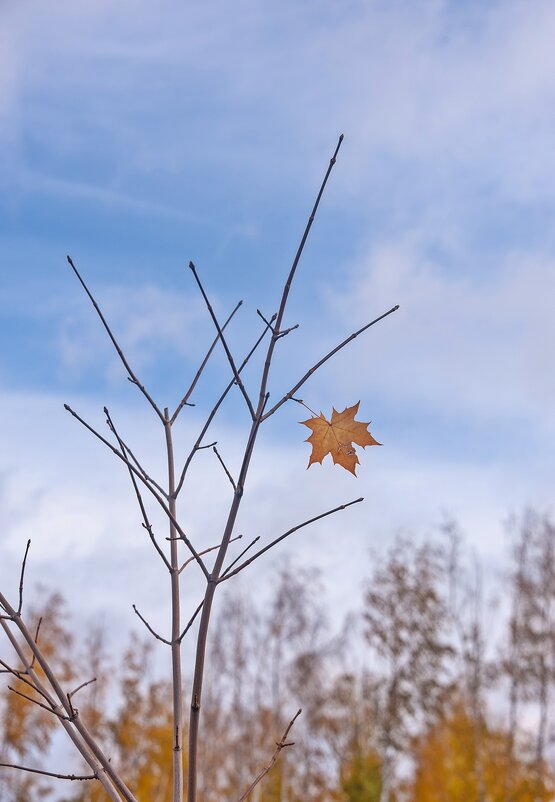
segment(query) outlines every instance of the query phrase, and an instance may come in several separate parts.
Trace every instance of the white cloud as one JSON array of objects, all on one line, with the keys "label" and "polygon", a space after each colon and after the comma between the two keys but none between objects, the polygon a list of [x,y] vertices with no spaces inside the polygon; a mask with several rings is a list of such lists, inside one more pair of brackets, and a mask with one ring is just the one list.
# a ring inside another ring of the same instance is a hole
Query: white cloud
[{"label": "white cloud", "polygon": [[367,320],[399,302],[401,308],[393,317],[353,346],[354,354],[333,364],[336,375],[344,377],[353,367],[355,359],[369,367],[360,372],[360,381],[369,390],[376,385],[390,397],[401,395],[405,406],[416,405],[434,414],[479,421],[525,422],[553,436],[555,432],[555,415],[552,402],[555,392],[555,376],[549,368],[555,324],[550,308],[555,289],[555,261],[552,255],[534,251],[503,254],[499,262],[472,265],[466,272],[444,269],[426,254],[426,243],[409,234],[368,248],[354,269],[348,288],[343,294],[329,293],[329,303],[341,317],[345,327]]}]

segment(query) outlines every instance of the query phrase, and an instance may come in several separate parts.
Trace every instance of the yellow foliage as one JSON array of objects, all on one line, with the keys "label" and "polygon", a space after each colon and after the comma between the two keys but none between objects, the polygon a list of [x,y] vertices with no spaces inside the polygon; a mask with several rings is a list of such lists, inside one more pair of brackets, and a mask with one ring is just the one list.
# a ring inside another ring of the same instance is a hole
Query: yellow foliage
[{"label": "yellow foliage", "polygon": [[504,730],[490,728],[482,722],[477,726],[462,702],[458,701],[444,718],[416,741],[414,748],[416,767],[414,778],[408,790],[409,802],[478,802],[481,798],[493,802],[548,802],[554,799],[553,790],[543,783],[538,784],[535,767],[532,762],[511,754],[509,734]]}]

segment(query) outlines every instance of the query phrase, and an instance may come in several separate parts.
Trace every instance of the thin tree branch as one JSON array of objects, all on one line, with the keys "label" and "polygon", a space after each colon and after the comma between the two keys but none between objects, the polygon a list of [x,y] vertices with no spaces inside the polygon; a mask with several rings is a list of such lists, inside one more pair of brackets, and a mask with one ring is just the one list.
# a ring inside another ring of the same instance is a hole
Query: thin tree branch
[{"label": "thin tree branch", "polygon": [[[121,802],[122,795],[127,802],[138,802],[127,788],[100,748],[91,737],[83,724],[75,719],[71,722],[62,717],[60,722],[77,749],[91,768],[98,776],[100,782],[112,802]],[[70,711],[62,689],[40,649],[27,629],[21,616],[15,622],[26,642],[30,646],[55,694],[60,702],[59,708]],[[5,634],[25,668],[26,672],[35,685],[36,690],[46,697],[50,705],[55,705],[54,700],[44,686],[6,622],[0,621],[0,627],[4,630]],[[8,611],[16,615],[5,597],[0,592],[0,604]]]},{"label": "thin tree branch", "polygon": [[[202,600],[197,607],[181,634],[179,640],[181,642],[193,624],[201,610],[204,604],[204,600]],[[227,573],[241,558],[260,538],[258,535],[235,559],[222,574],[222,579]],[[230,543],[242,537],[241,534],[235,538],[230,538]],[[219,546],[213,548],[221,548]]]},{"label": "thin tree branch", "polygon": [[278,334],[281,328],[289,294],[294,277],[322,197],[332,170],[336,162],[337,156],[343,140],[343,134],[341,134],[333,154],[331,158],[326,172],[304,230],[288,276],[285,282],[273,332],[269,344],[262,374],[259,393],[258,411],[259,415],[266,392],[273,355],[278,339]]},{"label": "thin tree branch", "polygon": [[276,332],[275,333],[275,337],[276,341],[286,336],[290,333],[298,328],[299,328],[299,324],[296,324],[282,331]]},{"label": "thin tree branch", "polygon": [[85,775],[63,774],[46,771],[11,763],[0,763],[0,767],[7,768],[11,768],[22,771],[37,774],[44,776],[73,781],[82,781],[98,779],[98,774]]},{"label": "thin tree branch", "polygon": [[194,263],[190,260],[189,265],[195,279],[206,304],[207,308],[217,330],[219,338],[225,351],[236,382],[243,395],[252,419],[254,419],[255,415],[254,408],[247,392],[243,384],[233,358],[231,352],[223,335],[223,331],[219,324],[209,300],[197,273]]},{"label": "thin tree branch", "polygon": [[8,685],[8,690],[21,697],[33,703],[56,716],[56,717],[65,719],[70,721],[70,718],[60,713],[56,710],[25,694]]},{"label": "thin tree branch", "polygon": [[[189,388],[183,397],[170,419],[170,425],[174,423],[182,408],[189,403],[188,401],[219,339],[220,335],[218,334],[213,341],[194,378]],[[223,325],[221,330],[223,332],[243,302],[241,299],[237,304]]]},{"label": "thin tree branch", "polygon": [[150,404],[162,422],[164,419],[161,411],[153,399],[132,370],[122,350],[114,336],[99,306],[74,264],[69,254],[67,260],[94,307],[115,349],[127,372],[130,381],[135,384]]},{"label": "thin tree branch", "polygon": [[286,401],[290,400],[300,387],[309,379],[311,375],[340,350],[366,330],[399,309],[399,304],[392,308],[383,314],[362,327],[353,333],[329,352],[304,374],[304,375],[285,396],[272,407],[269,411],[264,414],[263,421],[274,414]]},{"label": "thin tree branch", "polygon": [[280,542],[295,532],[302,528],[323,518],[363,501],[362,497],[355,500],[332,509],[305,521],[289,530],[269,543],[240,565],[234,570],[227,573],[219,578],[218,582],[224,581],[237,574],[261,556]]},{"label": "thin tree branch", "polygon": [[197,562],[206,578],[209,579],[209,573],[204,563],[171,512],[169,508],[155,490],[154,488],[149,485],[140,473],[130,461],[97,431],[80,416],[67,404],[64,404],[64,408],[77,420],[98,439],[106,445],[117,457],[123,461],[134,474],[152,494],[164,511],[179,533],[182,539]]},{"label": "thin tree branch", "polygon": [[[171,573],[171,566],[169,561],[155,538],[152,527],[147,514],[146,509],[133,472],[127,465],[129,474],[136,496],[143,519],[143,526],[146,530],[155,548],[167,568]],[[107,407],[104,407],[104,411],[107,417],[108,423],[118,441],[121,450],[124,456],[126,455],[126,447],[123,441],[120,437],[115,427],[108,411]]]},{"label": "thin tree branch", "polygon": [[123,439],[116,431],[115,426],[109,414],[107,407],[102,408],[107,419],[107,424],[110,430],[117,439],[121,450],[125,457],[127,454],[145,480],[156,488],[164,497],[168,497],[167,493],[161,485],[148,474],[131,449]]},{"label": "thin tree branch", "polygon": [[[40,615],[37,625],[35,633],[34,640],[35,645],[38,645],[38,640],[41,626],[44,618]],[[36,656],[33,651],[31,660],[30,667],[33,670],[36,660]]]},{"label": "thin tree branch", "polygon": [[230,564],[223,572],[221,576],[222,580],[229,572],[245,554],[253,546],[260,540],[260,536],[256,536],[247,546]]},{"label": "thin tree branch", "polygon": [[67,694],[68,703],[73,711],[75,712],[72,702],[72,698],[77,692],[91,684],[97,681],[96,677],[82,683],[78,686],[72,691]]},{"label": "thin tree branch", "polygon": [[158,640],[166,644],[171,646],[172,642],[166,639],[157,633],[151,626],[138,610],[134,603],[132,607],[134,611],[139,618],[143,623],[151,634]]},{"label": "thin tree branch", "polygon": [[234,492],[236,489],[236,484],[224,462],[221,456],[215,446],[213,446],[213,450],[216,455],[226,474],[229,480],[232,485]]},{"label": "thin tree branch", "polygon": [[[256,312],[266,325],[272,332],[273,333],[274,332],[274,328],[271,324],[265,317],[259,309],[257,307]],[[276,315],[271,319],[275,319]]]},{"label": "thin tree branch", "polygon": [[[211,547],[205,549],[199,552],[199,556],[203,556],[215,550],[219,549],[221,544]],[[193,557],[189,557],[183,564],[179,570],[180,574],[194,559]],[[239,535],[234,538],[230,542],[238,540],[242,538],[242,535]]]},{"label": "thin tree branch", "polygon": [[[212,409],[198,437],[196,442],[186,460],[175,492],[176,498],[179,493],[183,485],[188,468],[206,433],[220,406],[235,383],[233,378],[225,388],[220,397]],[[267,323],[266,327],[256,341],[254,345],[248,353],[239,367],[238,372],[240,373],[248,362],[262,341],[268,330],[271,326]]]},{"label": "thin tree branch", "polygon": [[204,599],[199,604],[183,630],[179,637],[179,642],[181,642],[193,624],[201,610],[204,605]]},{"label": "thin tree branch", "polygon": [[22,611],[23,601],[23,595],[24,577],[27,558],[31,542],[30,538],[27,542],[24,556],[21,569],[19,587],[19,602],[18,606],[17,615],[20,616]]},{"label": "thin tree branch", "polygon": [[250,795],[254,789],[269,772],[276,762],[281,751],[285,748],[294,745],[294,742],[287,741],[287,737],[295,722],[303,710],[299,709],[287,727],[280,741],[276,743],[276,748],[268,764],[257,776],[247,789],[243,795],[239,798],[238,802],[244,802]]},{"label": "thin tree branch", "polygon": [[34,682],[27,678],[29,676],[28,672],[15,669],[2,660],[0,660],[0,665],[4,666],[4,668],[0,673],[8,673],[29,687],[40,695],[51,705],[51,698],[41,687],[37,687]]},{"label": "thin tree branch", "polygon": [[279,310],[275,319],[275,327],[268,347],[260,384],[257,408],[248,437],[234,495],[228,514],[221,545],[206,588],[198,632],[194,674],[191,692],[191,709],[189,723],[189,752],[187,802],[197,802],[197,776],[198,742],[202,690],[208,630],[214,596],[220,574],[239,511],[254,447],[268,398],[267,384],[274,350],[277,342],[275,332],[280,330],[290,287],[301,254],[327,181],[333,167],[343,137],[341,136],[329,165],[283,291]]}]

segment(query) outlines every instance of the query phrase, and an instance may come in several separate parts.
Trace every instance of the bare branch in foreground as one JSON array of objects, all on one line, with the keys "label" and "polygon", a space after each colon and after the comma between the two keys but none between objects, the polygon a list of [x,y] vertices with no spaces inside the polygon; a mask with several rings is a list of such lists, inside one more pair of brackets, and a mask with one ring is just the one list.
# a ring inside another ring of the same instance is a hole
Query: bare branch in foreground
[{"label": "bare branch in foreground", "polygon": [[[37,625],[35,632],[34,640],[35,646],[38,646],[38,642],[39,636],[40,631],[43,620],[43,616],[40,616]],[[30,666],[31,671],[34,668],[36,660],[36,655],[33,651]]]},{"label": "bare branch in foreground", "polygon": [[8,690],[32,703],[33,703],[59,718],[63,718],[69,720],[68,716],[63,715],[56,710],[44,704],[38,700],[31,697],[23,693],[8,685]]},{"label": "bare branch in foreground", "polygon": [[68,404],[64,404],[64,408],[77,420],[98,439],[102,442],[120,459],[124,462],[133,473],[147,488],[162,508],[197,562],[206,578],[209,579],[209,573],[204,563],[185,534],[167,505],[153,487],[148,484],[144,478],[131,462],[96,430],[72,409]]},{"label": "bare branch in foreground", "polygon": [[74,264],[69,254],[67,260],[94,307],[116,351],[126,370],[130,381],[135,384],[150,404],[162,422],[164,419],[161,411],[148,392],[138,379],[136,375],[132,370],[122,350],[114,336],[99,306]]},{"label": "bare branch in foreground", "polygon": [[222,573],[221,578],[225,577],[229,572],[250,549],[253,546],[260,540],[260,536],[256,536],[247,546],[229,565]]},{"label": "bare branch in foreground", "polygon": [[[100,747],[92,737],[85,726],[75,717],[71,722],[64,717],[60,717],[60,723],[80,753],[97,776],[108,796],[113,802],[121,802],[122,795],[126,802],[138,802],[121,779]],[[22,617],[15,617],[15,623],[27,644],[32,650],[48,681],[60,703],[60,709],[67,709],[69,713],[69,705],[61,687],[39,647],[26,627]],[[25,673],[30,677],[36,688],[48,701],[52,706],[56,704],[30,663],[14,635],[6,623],[0,620],[0,625],[25,669]],[[0,603],[11,614],[15,615],[15,611],[0,591]]]},{"label": "bare branch in foreground", "polygon": [[354,339],[369,328],[399,309],[398,304],[386,312],[354,332],[340,343],[309,369],[290,391],[267,412],[263,415],[262,420],[266,419],[275,413],[286,401],[290,400],[297,391],[310,377],[315,372],[327,361],[339,351]]},{"label": "bare branch in foreground", "polygon": [[132,607],[134,611],[139,618],[143,623],[151,634],[158,640],[166,644],[171,646],[172,642],[166,639],[157,633],[146,620],[141,614],[138,610],[135,604],[133,604]]},{"label": "bare branch in foreground", "polygon": [[[127,466],[129,474],[136,496],[143,520],[143,526],[148,533],[152,543],[167,568],[171,573],[171,565],[169,561],[155,538],[152,527],[133,472],[129,466]],[[115,427],[108,411],[107,407],[104,407],[104,411],[107,417],[108,424],[118,441],[121,450],[124,456],[126,456],[126,447],[123,441],[120,437]]]},{"label": "bare branch in foreground", "polygon": [[73,712],[75,713],[72,702],[72,698],[77,692],[91,684],[97,681],[96,677],[82,683],[78,686],[72,691],[67,694],[68,702]]},{"label": "bare branch in foreground", "polygon": [[[209,547],[199,552],[199,556],[204,556],[204,555],[216,550],[219,549],[221,544],[215,546]],[[180,574],[194,559],[193,557],[189,557],[183,564],[179,570]],[[244,536],[238,535],[229,541],[232,542],[240,539]]]},{"label": "bare branch in foreground", "polygon": [[[184,405],[189,405],[188,400],[193,392],[200,377],[218,341],[220,337],[219,333],[213,341],[204,358],[190,386],[177,407],[170,419],[170,423],[172,426]],[[242,304],[243,302],[241,299],[237,304],[223,325],[221,331],[225,331],[226,327]]]},{"label": "bare branch in foreground", "polygon": [[344,137],[341,133],[328,166],[307,222],[283,289],[279,307],[276,317],[275,327],[272,331],[272,336],[268,347],[260,384],[258,407],[258,414],[262,420],[262,407],[267,388],[274,351],[277,343],[291,287],[312,226],[314,222],[321,200],[339,152]]},{"label": "bare branch in foreground", "polygon": [[213,446],[213,450],[216,455],[226,474],[232,486],[234,491],[236,491],[236,484],[229,471],[217,449],[216,446]]},{"label": "bare branch in foreground", "polygon": [[5,768],[12,768],[21,771],[37,774],[44,776],[60,779],[64,779],[72,781],[85,781],[98,779],[98,774],[84,775],[64,774],[46,771],[11,763],[0,763],[0,767]]},{"label": "bare branch in foreground", "polygon": [[[200,444],[217,412],[232,387],[235,383],[235,379],[231,379],[211,411],[193,447],[186,460],[177,486],[175,492],[176,498],[183,485],[188,468],[194,456],[199,449]],[[256,341],[254,345],[243,360],[238,369],[239,374],[241,372],[252,356],[262,341],[271,325],[267,323],[266,327]],[[270,323],[274,320],[275,316],[271,318]]]},{"label": "bare branch in foreground", "polygon": [[194,263],[190,260],[189,266],[206,304],[207,308],[217,330],[219,338],[223,346],[230,365],[236,382],[243,395],[252,418],[254,421],[255,414],[253,405],[241,379],[231,352],[223,335],[223,331],[219,324],[209,300],[197,273]]},{"label": "bare branch in foreground", "polygon": [[193,624],[201,610],[204,604],[204,599],[199,604],[180,635],[179,638],[179,642],[181,642]]},{"label": "bare branch in foreground", "polygon": [[287,727],[280,741],[276,743],[276,748],[268,764],[257,776],[244,793],[239,799],[238,802],[244,802],[250,795],[254,789],[269,772],[276,762],[281,751],[285,748],[294,745],[294,742],[288,741],[287,740],[288,735],[296,720],[302,712],[302,709],[299,709]]},{"label": "bare branch in foreground", "polygon": [[131,460],[147,482],[154,486],[163,496],[167,498],[168,494],[162,486],[148,474],[131,449],[123,439],[116,431],[115,426],[111,418],[106,405],[103,409],[105,415],[106,415],[108,427],[118,441],[121,451],[127,459],[128,454]]},{"label": "bare branch in foreground", "polygon": [[27,558],[31,542],[30,538],[27,542],[24,556],[21,569],[19,587],[19,600],[17,612],[17,616],[21,615],[23,604],[23,597],[24,577]]},{"label": "bare branch in foreground", "polygon": [[290,529],[272,541],[241,564],[234,570],[222,575],[217,582],[221,582],[226,580],[237,574],[261,556],[280,542],[298,530],[316,521],[363,501],[364,500],[361,496],[360,498],[339,506],[307,520],[296,526]]}]

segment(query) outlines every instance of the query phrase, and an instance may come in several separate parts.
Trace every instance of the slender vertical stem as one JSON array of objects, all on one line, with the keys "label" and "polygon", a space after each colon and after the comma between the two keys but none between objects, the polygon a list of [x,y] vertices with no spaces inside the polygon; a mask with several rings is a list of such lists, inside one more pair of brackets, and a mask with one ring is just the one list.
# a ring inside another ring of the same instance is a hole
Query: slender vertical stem
[{"label": "slender vertical stem", "polygon": [[[60,717],[60,722],[70,738],[84,759],[96,775],[112,802],[121,802],[121,797],[116,790],[110,779],[105,773],[102,767],[76,731],[69,720]],[[56,702],[41,681],[35,671],[32,664],[27,658],[16,639],[10,630],[6,621],[1,620],[0,624],[18,656],[27,674],[39,693],[49,700],[53,708],[56,708]]]},{"label": "slender vertical stem", "polygon": [[180,596],[179,589],[180,579],[177,530],[174,524],[176,517],[175,478],[174,456],[171,423],[167,407],[164,411],[164,424],[166,440],[168,471],[168,489],[170,517],[169,524],[171,579],[171,589],[172,633],[171,637],[173,726],[173,802],[182,802],[183,798],[183,710],[180,627]]},{"label": "slender vertical stem", "polygon": [[291,285],[323,193],[337,156],[343,138],[342,134],[330,162],[307,223],[284,287],[280,304],[269,345],[261,378],[258,402],[246,445],[242,464],[225,527],[221,545],[207,586],[199,625],[193,682],[189,725],[188,790],[187,802],[197,802],[197,760],[201,699],[208,630],[214,594],[235,524],[254,447],[268,399],[267,386],[273,354],[280,330]]}]

